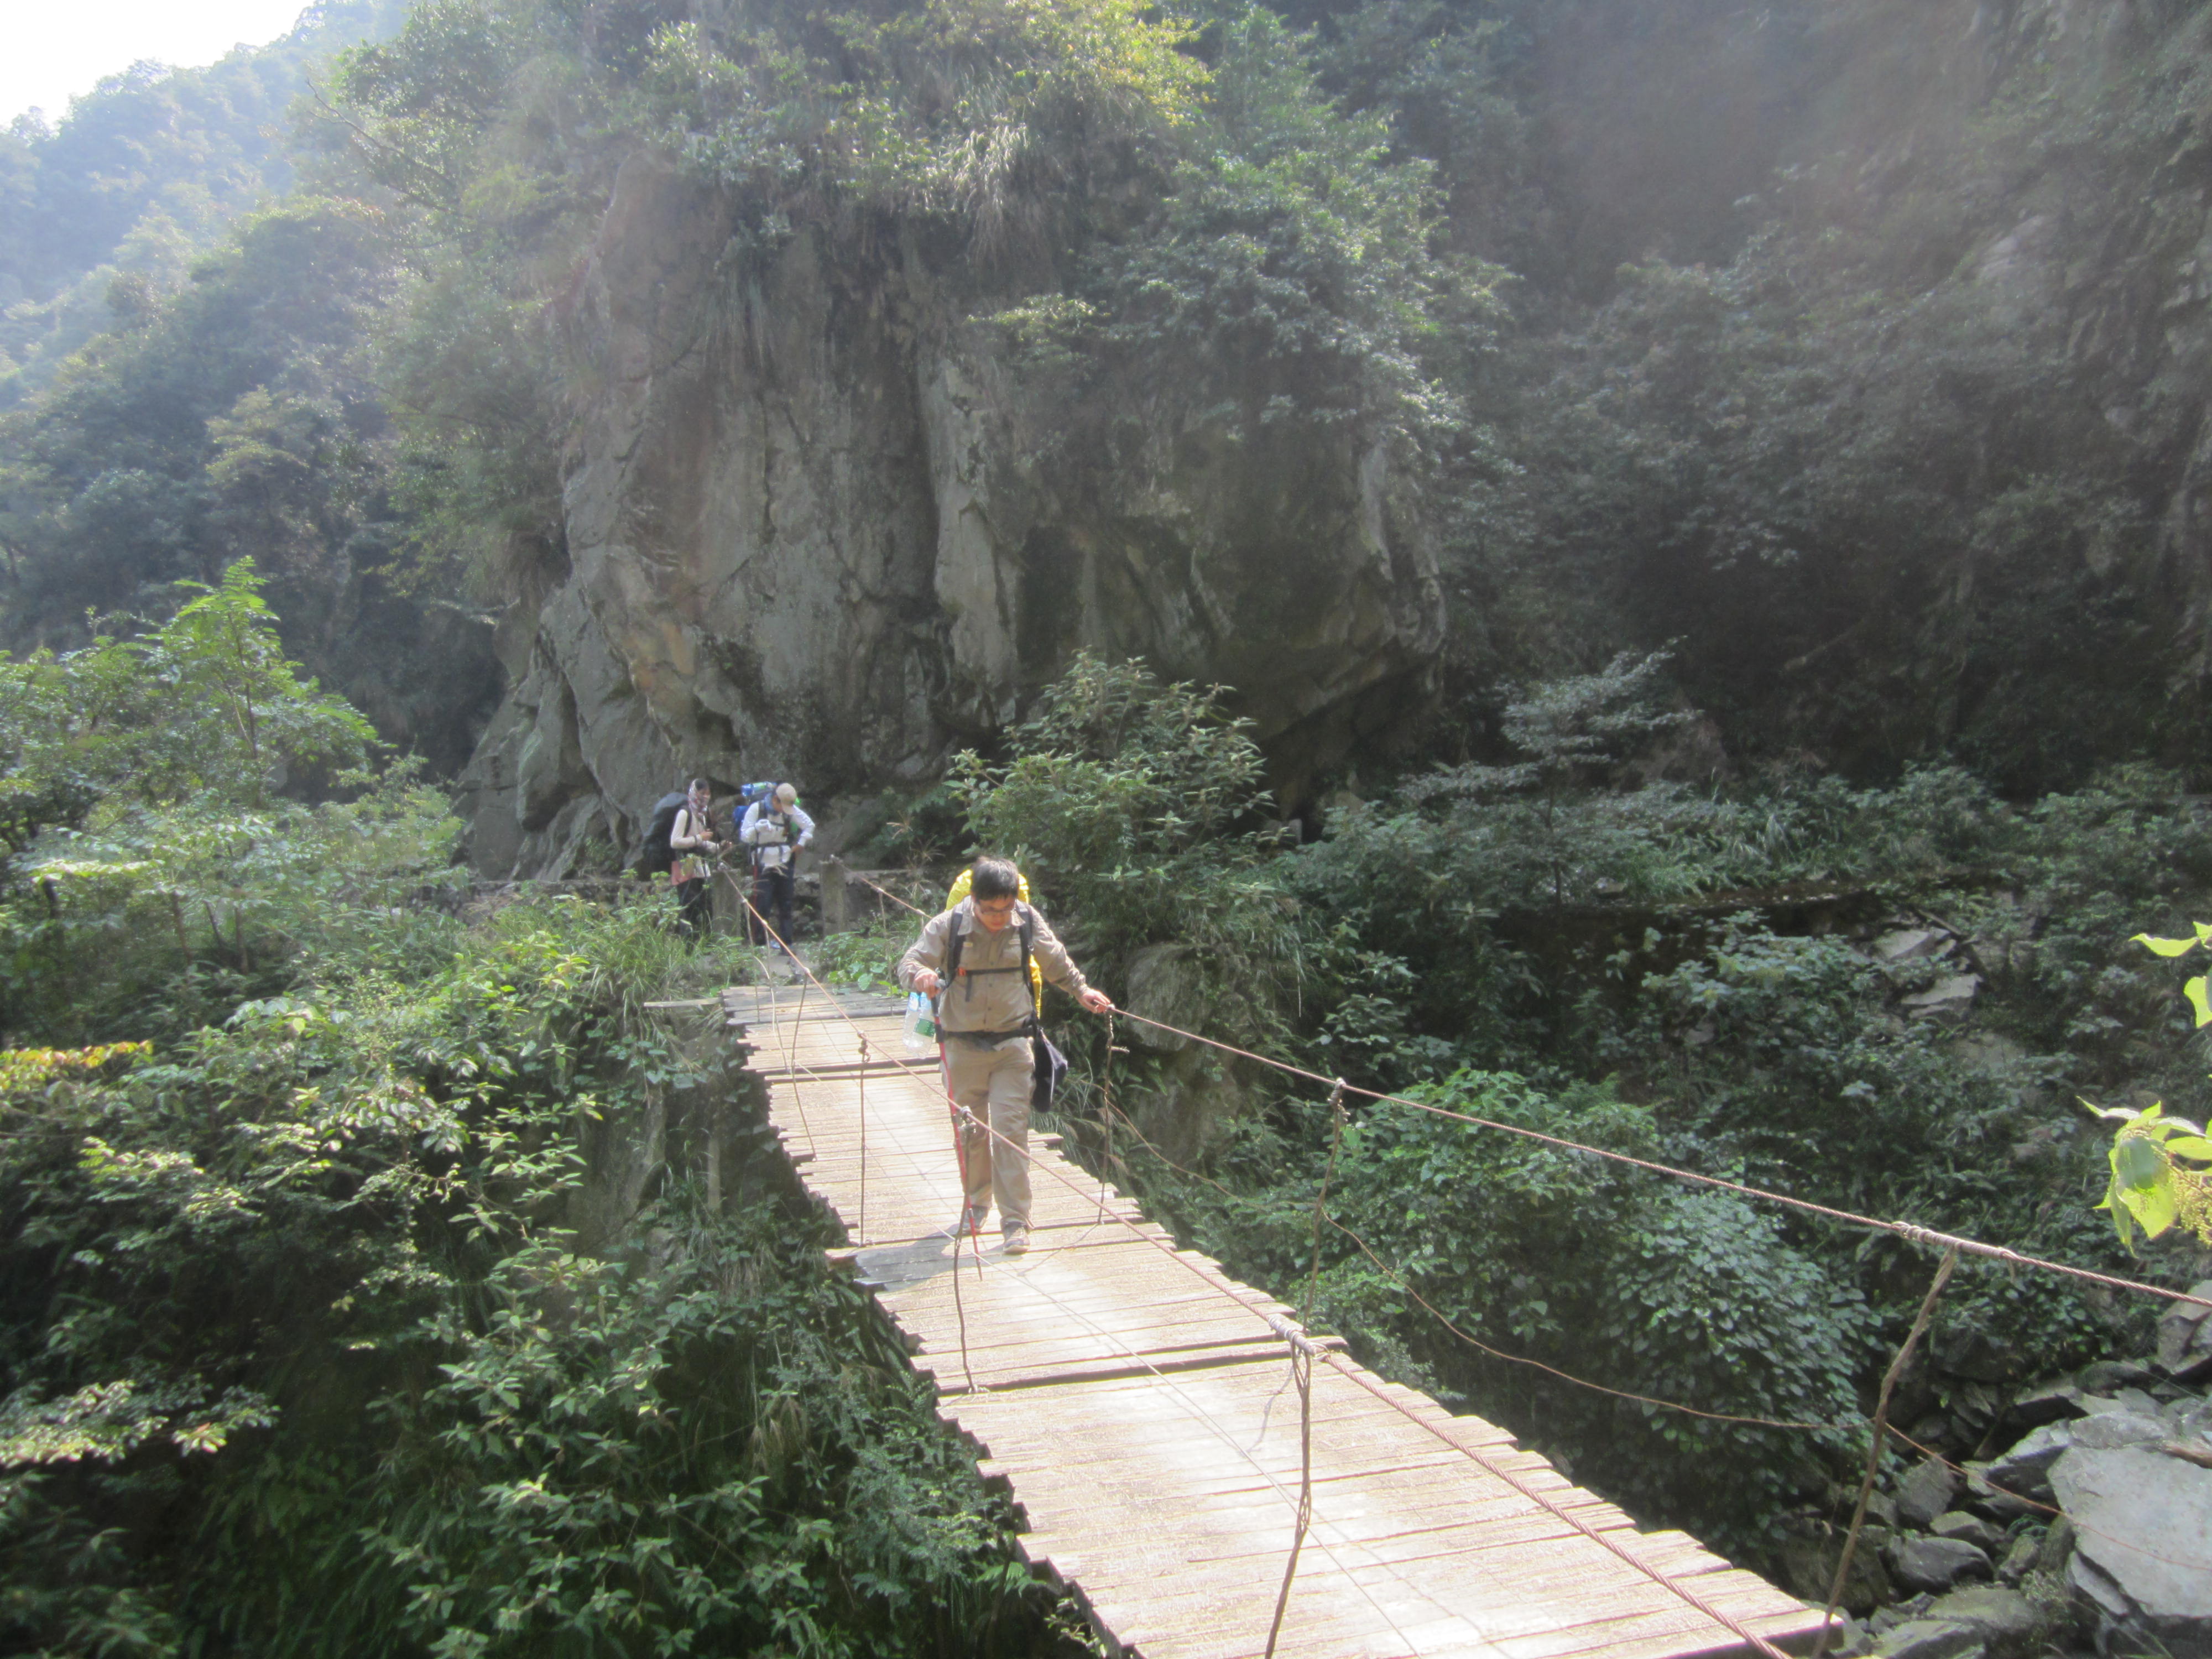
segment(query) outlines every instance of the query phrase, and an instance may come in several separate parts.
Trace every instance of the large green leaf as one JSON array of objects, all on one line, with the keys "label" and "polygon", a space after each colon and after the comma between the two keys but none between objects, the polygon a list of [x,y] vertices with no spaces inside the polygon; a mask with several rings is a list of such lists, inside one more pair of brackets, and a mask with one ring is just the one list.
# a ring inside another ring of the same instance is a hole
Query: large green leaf
[{"label": "large green leaf", "polygon": [[2155,1185],[2167,1171],[2168,1165],[2161,1151],[2148,1139],[2132,1138],[2118,1141],[2112,1149],[2112,1162],[2115,1177],[2125,1194]]}]

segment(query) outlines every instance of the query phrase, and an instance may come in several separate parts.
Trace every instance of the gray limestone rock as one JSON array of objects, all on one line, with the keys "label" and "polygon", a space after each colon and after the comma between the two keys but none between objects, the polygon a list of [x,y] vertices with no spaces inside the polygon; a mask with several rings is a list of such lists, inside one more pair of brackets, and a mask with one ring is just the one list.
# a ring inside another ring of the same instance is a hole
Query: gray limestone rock
[{"label": "gray limestone rock", "polygon": [[2076,1448],[2059,1459],[2050,1472],[2054,1492],[2075,1526],[2069,1580],[2095,1609],[2111,1641],[2166,1652],[2174,1659],[2212,1659],[2212,1470],[2141,1444],[2105,1449]]},{"label": "gray limestone rock", "polygon": [[1963,1582],[1990,1579],[1994,1571],[1988,1555],[1971,1544],[1946,1539],[1923,1537],[1894,1542],[1885,1553],[1884,1561],[1894,1580],[1909,1589],[1942,1592]]},{"label": "gray limestone rock", "polygon": [[1887,1659],[1982,1659],[1988,1650],[1986,1642],[1971,1625],[1940,1620],[1917,1620],[1894,1626],[1878,1638],[1874,1651]]},{"label": "gray limestone rock", "polygon": [[1938,1516],[1929,1524],[1928,1529],[1932,1535],[1968,1543],[1994,1556],[2004,1547],[2005,1537],[2003,1530],[1980,1516],[1954,1510]]},{"label": "gray limestone rock", "polygon": [[1904,998],[1901,1006],[1911,1018],[1948,1024],[1963,1021],[1970,1012],[1983,981],[1978,974],[1946,976],[1925,991]]},{"label": "gray limestone rock", "polygon": [[2023,1431],[2082,1414],[2081,1397],[2083,1390],[2071,1382],[2062,1380],[2042,1384],[2015,1397],[2006,1408],[2003,1419],[2008,1426]]},{"label": "gray limestone rock", "polygon": [[1986,1467],[1986,1477],[1996,1487],[2031,1498],[2042,1499],[2049,1496],[2049,1469],[2073,1444],[2075,1423],[2061,1422],[2046,1425],[2035,1430]]},{"label": "gray limestone rock", "polygon": [[819,800],[936,776],[949,753],[1002,731],[1080,650],[1145,661],[1163,678],[1227,684],[1286,794],[1386,729],[1415,701],[1443,640],[1443,595],[1420,503],[1378,425],[1272,425],[1231,432],[1218,410],[1104,382],[1076,392],[1063,373],[1016,360],[971,272],[936,270],[926,253],[859,260],[819,227],[798,233],[740,285],[726,271],[732,204],[649,151],[625,162],[557,320],[592,391],[578,404],[562,465],[567,567],[518,607],[524,646],[503,656],[515,678],[461,782],[478,868],[537,874],[555,854],[553,820],[582,800],[634,837],[651,802],[683,776],[791,778]]},{"label": "gray limestone rock", "polygon": [[1977,1586],[1950,1592],[1934,1601],[1925,1615],[1929,1620],[1964,1625],[1977,1632],[1987,1644],[1993,1659],[2008,1659],[2033,1651],[2043,1632],[2044,1620],[2027,1597],[2014,1589],[1996,1586]]},{"label": "gray limestone rock", "polygon": [[1896,1496],[1896,1512],[1900,1525],[1923,1528],[1949,1508],[1960,1488],[1960,1478],[1948,1466],[1932,1458],[1916,1465],[1900,1481]]},{"label": "gray limestone rock", "polygon": [[2133,1410],[2098,1414],[2081,1419],[2072,1425],[2074,1447],[2101,1451],[2127,1446],[2162,1443],[2171,1436],[2171,1428],[2162,1417],[2142,1414]]},{"label": "gray limestone rock", "polygon": [[1964,1326],[1948,1330],[1936,1346],[1936,1358],[1939,1368],[1953,1376],[1985,1382],[2005,1382],[2021,1372],[2021,1356],[2017,1347],[1976,1328]]},{"label": "gray limestone rock", "polygon": [[2147,1384],[2156,1380],[2156,1374],[2148,1366],[2134,1361],[2109,1359],[2092,1362],[2075,1374],[2075,1381],[2087,1395],[2109,1395],[2124,1388]]},{"label": "gray limestone rock", "polygon": [[2001,1526],[2037,1512],[2033,1503],[2008,1489],[2001,1488],[1988,1478],[1988,1464],[1970,1462],[1965,1466],[1968,1476],[1965,1507]]},{"label": "gray limestone rock", "polygon": [[1872,951],[1877,961],[1897,963],[1918,960],[1941,955],[1953,943],[1953,936],[1944,929],[1926,927],[1905,927],[1879,935],[1873,942]]},{"label": "gray limestone rock", "polygon": [[[2157,1360],[2161,1369],[2178,1380],[2192,1382],[2212,1378],[2212,1311],[2193,1303],[2173,1302],[2158,1322]],[[2191,1285],[2190,1295],[2212,1301],[2212,1279]]]}]

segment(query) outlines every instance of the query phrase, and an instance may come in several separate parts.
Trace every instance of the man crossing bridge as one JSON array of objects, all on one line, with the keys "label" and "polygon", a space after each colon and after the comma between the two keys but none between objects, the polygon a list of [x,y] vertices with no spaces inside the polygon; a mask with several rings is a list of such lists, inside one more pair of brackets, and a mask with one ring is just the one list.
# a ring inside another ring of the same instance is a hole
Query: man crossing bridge
[{"label": "man crossing bridge", "polygon": [[1091,1012],[1107,1013],[1115,1006],[1105,993],[1089,984],[1037,909],[1021,900],[1022,878],[1012,862],[986,856],[974,863],[969,895],[929,921],[898,963],[898,979],[903,988],[939,999],[939,1020],[947,1091],[956,1107],[966,1109],[957,1124],[964,1199],[955,1236],[979,1228],[996,1200],[1006,1253],[1017,1255],[1028,1249],[1031,1198],[1026,1145],[1035,1065],[1031,1040],[1040,1030],[1029,981],[1032,960],[1042,968],[1044,978],[1071,994]]}]

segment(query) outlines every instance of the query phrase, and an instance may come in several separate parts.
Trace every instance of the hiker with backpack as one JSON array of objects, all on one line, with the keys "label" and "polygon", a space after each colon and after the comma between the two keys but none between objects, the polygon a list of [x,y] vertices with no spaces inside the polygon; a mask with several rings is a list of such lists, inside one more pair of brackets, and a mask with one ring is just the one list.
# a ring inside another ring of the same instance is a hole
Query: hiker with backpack
[{"label": "hiker with backpack", "polygon": [[[793,936],[797,853],[811,841],[815,830],[813,820],[798,806],[796,787],[787,782],[777,784],[770,795],[747,806],[738,836],[748,851],[754,880],[748,920],[749,938],[756,945],[772,943],[787,951]],[[772,940],[768,931],[771,920],[774,930]]]},{"label": "hiker with backpack", "polygon": [[691,779],[684,801],[673,815],[666,841],[672,856],[669,872],[678,902],[678,926],[686,935],[696,939],[706,934],[711,920],[711,880],[715,860],[725,846],[714,835],[711,787],[704,779]]},{"label": "hiker with backpack", "polygon": [[986,856],[975,861],[969,895],[929,921],[897,965],[902,987],[937,1000],[945,1087],[956,1109],[964,1204],[953,1236],[978,1230],[996,1200],[1006,1254],[1020,1255],[1029,1247],[1030,1193],[1026,1143],[1036,1062],[1032,1039],[1041,1034],[1030,982],[1032,965],[1094,1013],[1109,1012],[1115,1006],[1103,992],[1089,984],[1038,911],[1021,900],[1022,878],[1012,862]]}]

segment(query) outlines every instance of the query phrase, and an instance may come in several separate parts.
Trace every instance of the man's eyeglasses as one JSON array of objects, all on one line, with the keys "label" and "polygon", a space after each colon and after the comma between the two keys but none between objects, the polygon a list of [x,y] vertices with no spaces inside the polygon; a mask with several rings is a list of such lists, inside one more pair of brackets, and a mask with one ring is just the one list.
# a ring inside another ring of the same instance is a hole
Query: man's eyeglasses
[{"label": "man's eyeglasses", "polygon": [[1001,902],[978,902],[975,907],[978,914],[989,916],[1003,918],[1012,916],[1017,903],[1012,898]]}]

